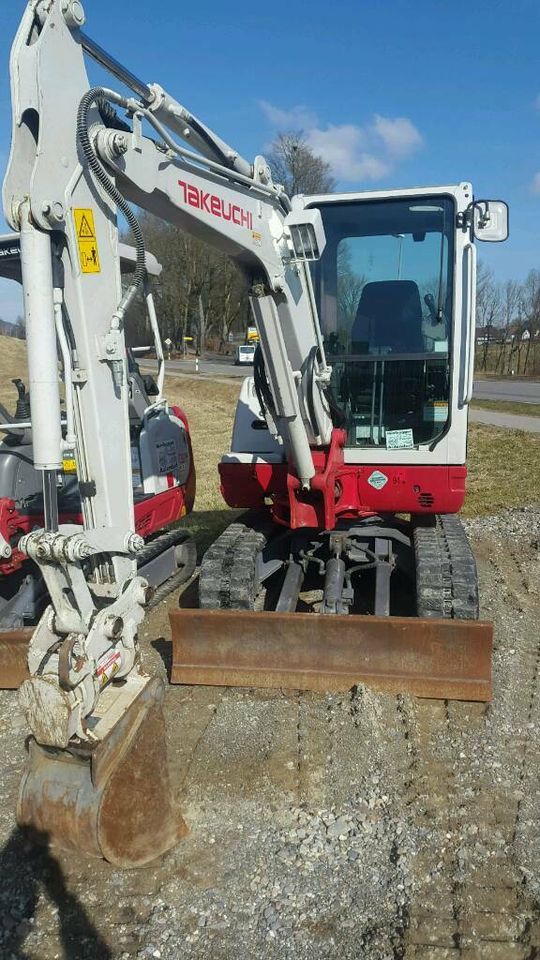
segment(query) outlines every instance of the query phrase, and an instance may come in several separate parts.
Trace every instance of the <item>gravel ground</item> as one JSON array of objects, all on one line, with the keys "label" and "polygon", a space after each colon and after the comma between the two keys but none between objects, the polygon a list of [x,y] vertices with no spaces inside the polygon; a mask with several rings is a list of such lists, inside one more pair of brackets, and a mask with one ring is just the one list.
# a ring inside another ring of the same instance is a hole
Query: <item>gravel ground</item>
[{"label": "gravel ground", "polygon": [[[385,696],[360,687],[344,695],[181,687],[169,688],[166,705],[171,773],[190,832],[177,849],[149,868],[123,873],[97,861],[34,849],[15,827],[13,812],[23,759],[24,726],[13,692],[0,692],[0,749],[3,760],[0,794],[0,957],[36,960],[153,957],[169,960],[271,960],[281,958],[361,958],[367,960],[458,960],[532,960],[540,955],[540,785],[540,698],[537,694],[540,596],[540,509],[528,508],[467,523],[479,565],[484,615],[495,621],[494,700],[490,706]],[[151,616],[145,640],[149,665],[163,669],[152,640],[169,636],[165,605]]]}]

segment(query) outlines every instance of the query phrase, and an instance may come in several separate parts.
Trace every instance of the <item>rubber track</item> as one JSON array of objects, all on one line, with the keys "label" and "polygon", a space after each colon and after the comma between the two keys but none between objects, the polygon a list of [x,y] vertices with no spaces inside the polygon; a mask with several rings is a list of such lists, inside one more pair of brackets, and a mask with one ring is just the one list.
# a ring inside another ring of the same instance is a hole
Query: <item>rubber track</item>
[{"label": "rubber track", "polygon": [[[146,610],[151,610],[155,607],[189,579],[193,573],[193,569],[186,570],[186,567],[182,567],[174,574],[156,589],[151,599],[146,606]],[[196,559],[193,565],[193,568],[196,564]]]},{"label": "rubber track", "polygon": [[186,564],[181,567],[170,577],[156,589],[151,599],[146,606],[146,610],[151,610],[190,578],[195,570],[197,559],[196,545],[187,531],[180,529],[176,529],[160,535],[149,541],[141,552],[137,554],[137,561],[138,569],[169,548],[189,541],[190,547]]},{"label": "rubber track", "polygon": [[201,564],[199,580],[199,606],[208,609],[238,609],[253,610],[258,590],[256,570],[257,557],[267,542],[273,524],[256,513],[247,515],[244,521],[231,524],[211,546],[205,554]]},{"label": "rubber track", "polygon": [[180,528],[158,535],[150,540],[146,541],[144,548],[136,554],[137,566],[139,567],[149,562],[170,547],[174,545],[178,545],[191,538],[189,532]]},{"label": "rubber track", "polygon": [[464,529],[458,516],[450,514],[436,516],[435,523],[426,523],[419,519],[414,523],[413,536],[416,564],[417,616],[462,619],[479,619],[479,601],[476,563]]}]

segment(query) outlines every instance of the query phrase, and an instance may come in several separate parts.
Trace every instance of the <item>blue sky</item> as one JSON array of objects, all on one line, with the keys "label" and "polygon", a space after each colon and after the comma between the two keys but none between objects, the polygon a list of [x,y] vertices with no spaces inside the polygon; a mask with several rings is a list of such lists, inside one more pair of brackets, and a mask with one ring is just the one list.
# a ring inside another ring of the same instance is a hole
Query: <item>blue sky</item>
[{"label": "blue sky", "polygon": [[[540,75],[537,49],[540,30],[540,7],[537,0],[451,0],[396,0],[328,2],[258,4],[236,0],[234,5],[208,0],[205,4],[132,0],[86,0],[87,32],[147,82],[159,82],[248,158],[265,149],[277,129],[302,127],[313,147],[331,161],[340,187],[347,190],[472,181],[478,196],[506,199],[511,209],[511,239],[505,244],[482,245],[479,253],[500,279],[522,279],[531,267],[540,268]],[[0,171],[4,168],[9,148],[10,118],[8,64],[9,48],[24,6],[23,0],[4,1],[0,10]],[[0,287],[0,314],[11,320],[19,308],[18,293],[4,283]]]}]

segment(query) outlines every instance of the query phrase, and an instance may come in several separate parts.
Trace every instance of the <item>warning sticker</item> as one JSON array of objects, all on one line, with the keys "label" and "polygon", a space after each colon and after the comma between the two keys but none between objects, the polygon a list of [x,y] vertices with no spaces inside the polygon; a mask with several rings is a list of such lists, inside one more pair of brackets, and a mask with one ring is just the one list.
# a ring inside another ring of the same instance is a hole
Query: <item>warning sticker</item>
[{"label": "warning sticker", "polygon": [[388,481],[388,477],[381,472],[375,469],[369,477],[367,481],[374,489],[379,490],[385,486]]},{"label": "warning sticker", "polygon": [[101,687],[105,686],[119,670],[121,663],[121,655],[119,650],[105,653],[97,662],[96,676],[99,678]]},{"label": "warning sticker", "polygon": [[167,440],[160,443],[156,444],[156,450],[158,458],[158,468],[160,474],[165,474],[173,472],[178,469],[178,459],[174,440]]},{"label": "warning sticker", "polygon": [[75,457],[74,453],[70,452],[64,453],[63,459],[63,472],[67,474],[75,474],[77,471],[77,466]]},{"label": "warning sticker", "polygon": [[414,447],[413,431],[409,427],[409,429],[386,431],[386,449],[409,449]]},{"label": "warning sticker", "polygon": [[94,220],[94,215],[92,209],[86,208],[75,208],[73,212],[77,238],[81,270],[85,273],[100,273],[100,266],[98,248]]}]

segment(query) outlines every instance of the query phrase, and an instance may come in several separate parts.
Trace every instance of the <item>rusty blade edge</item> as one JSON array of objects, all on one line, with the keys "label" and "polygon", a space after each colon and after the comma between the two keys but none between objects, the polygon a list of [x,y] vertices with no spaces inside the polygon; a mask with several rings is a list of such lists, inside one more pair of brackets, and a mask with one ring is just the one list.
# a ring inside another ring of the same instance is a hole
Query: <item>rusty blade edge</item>
[{"label": "rusty blade edge", "polygon": [[361,681],[391,693],[402,692],[421,697],[489,701],[491,697],[491,673],[492,623],[405,618],[381,618],[358,616],[324,618],[311,614],[279,614],[271,612],[191,610],[175,610],[170,614],[173,642],[172,683],[274,687],[316,690],[346,690]]},{"label": "rusty blade edge", "polygon": [[488,702],[492,700],[492,685],[489,679],[453,680],[437,680],[430,678],[415,679],[410,676],[390,676],[359,673],[349,675],[325,673],[318,676],[302,674],[298,671],[277,671],[270,674],[263,670],[248,671],[244,670],[177,665],[172,667],[171,684],[245,687],[250,688],[256,687],[272,689],[307,690],[321,693],[330,692],[345,692],[362,683],[389,694],[407,694],[420,698],[463,701]]}]

